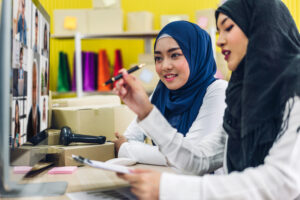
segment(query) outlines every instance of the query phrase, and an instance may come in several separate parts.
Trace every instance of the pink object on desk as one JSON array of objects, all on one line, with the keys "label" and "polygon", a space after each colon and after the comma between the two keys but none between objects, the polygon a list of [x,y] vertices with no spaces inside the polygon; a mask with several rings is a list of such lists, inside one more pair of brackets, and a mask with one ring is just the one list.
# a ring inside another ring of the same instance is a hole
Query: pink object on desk
[{"label": "pink object on desk", "polygon": [[25,174],[29,172],[32,168],[33,167],[27,166],[15,166],[13,169],[13,173],[16,174]]},{"label": "pink object on desk", "polygon": [[65,167],[55,167],[48,171],[48,174],[72,174],[75,170],[76,172],[77,166],[67,166]]}]

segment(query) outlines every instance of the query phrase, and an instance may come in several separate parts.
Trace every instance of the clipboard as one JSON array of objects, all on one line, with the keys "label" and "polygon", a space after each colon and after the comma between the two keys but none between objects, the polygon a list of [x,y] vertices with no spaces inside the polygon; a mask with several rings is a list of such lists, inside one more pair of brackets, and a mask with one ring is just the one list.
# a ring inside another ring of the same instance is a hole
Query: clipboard
[{"label": "clipboard", "polygon": [[78,162],[92,167],[101,169],[111,171],[125,174],[129,174],[132,173],[128,167],[112,164],[107,163],[99,161],[91,160],[88,159],[81,156],[73,155],[72,154],[72,158],[76,161]]}]

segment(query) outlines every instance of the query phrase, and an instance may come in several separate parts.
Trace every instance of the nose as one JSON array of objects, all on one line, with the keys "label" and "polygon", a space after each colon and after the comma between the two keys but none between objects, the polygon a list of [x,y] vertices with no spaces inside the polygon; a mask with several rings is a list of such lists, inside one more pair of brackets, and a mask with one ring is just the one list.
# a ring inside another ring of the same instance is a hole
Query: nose
[{"label": "nose", "polygon": [[171,70],[173,66],[172,67],[172,62],[168,59],[164,59],[162,63],[162,69],[165,70]]},{"label": "nose", "polygon": [[223,47],[225,44],[225,40],[223,34],[219,34],[219,37],[216,43],[218,47]]}]

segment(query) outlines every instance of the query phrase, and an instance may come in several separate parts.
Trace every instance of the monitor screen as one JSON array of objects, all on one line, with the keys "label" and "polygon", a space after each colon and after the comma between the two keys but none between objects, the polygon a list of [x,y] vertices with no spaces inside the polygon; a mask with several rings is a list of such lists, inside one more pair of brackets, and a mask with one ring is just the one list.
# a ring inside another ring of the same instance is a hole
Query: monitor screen
[{"label": "monitor screen", "polygon": [[[7,197],[33,196],[38,195],[45,196],[60,195],[64,194],[67,186],[67,182],[31,183],[19,183],[19,180],[25,175],[23,169],[21,174],[16,169],[16,167],[10,167],[10,160],[13,157],[11,152],[19,152],[18,158],[25,158],[21,165],[32,166],[42,158],[47,152],[38,150],[37,156],[31,152],[27,152],[24,144],[40,135],[48,126],[48,120],[49,80],[49,39],[50,17],[37,0],[22,0],[4,1],[0,0],[1,5],[0,42],[0,83],[0,152],[0,198]],[[27,149],[36,149],[30,145]],[[25,167],[21,166],[21,170]]]},{"label": "monitor screen", "polygon": [[12,25],[12,63],[11,110],[11,122],[10,145],[13,149],[19,147],[44,130],[48,128],[48,114],[49,80],[49,47],[50,25],[49,16],[38,2],[39,1],[25,0],[13,0]]}]

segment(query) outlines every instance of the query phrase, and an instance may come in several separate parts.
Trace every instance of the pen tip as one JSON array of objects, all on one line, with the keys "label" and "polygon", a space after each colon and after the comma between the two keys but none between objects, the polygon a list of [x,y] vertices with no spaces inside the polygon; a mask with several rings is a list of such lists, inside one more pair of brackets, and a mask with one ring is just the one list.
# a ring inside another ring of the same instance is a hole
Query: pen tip
[{"label": "pen tip", "polygon": [[147,64],[143,63],[139,65],[139,68],[141,68],[145,66]]}]

